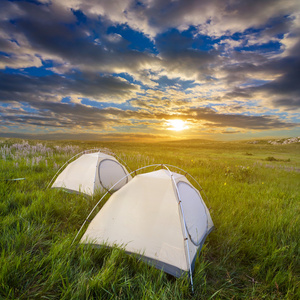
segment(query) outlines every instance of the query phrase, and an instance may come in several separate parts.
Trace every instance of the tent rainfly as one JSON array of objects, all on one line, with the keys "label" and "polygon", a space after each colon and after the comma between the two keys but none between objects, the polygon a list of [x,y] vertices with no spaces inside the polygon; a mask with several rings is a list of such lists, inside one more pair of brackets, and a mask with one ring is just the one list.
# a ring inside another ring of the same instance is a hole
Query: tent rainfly
[{"label": "tent rainfly", "polygon": [[141,259],[176,277],[189,272],[191,277],[196,258],[207,236],[214,227],[210,214],[199,192],[184,175],[172,172],[168,168],[155,171],[137,175],[127,184],[113,194],[94,218],[88,227],[80,242],[86,244],[104,245],[109,246],[118,245],[123,246],[126,252],[140,255]]},{"label": "tent rainfly", "polygon": [[75,160],[68,164],[66,168],[58,175],[51,187],[54,188],[62,188],[70,191],[83,193],[92,197],[97,192],[105,192],[113,186],[112,192],[118,190],[130,180],[132,179],[125,167],[114,157],[99,151],[95,153],[85,153]]}]

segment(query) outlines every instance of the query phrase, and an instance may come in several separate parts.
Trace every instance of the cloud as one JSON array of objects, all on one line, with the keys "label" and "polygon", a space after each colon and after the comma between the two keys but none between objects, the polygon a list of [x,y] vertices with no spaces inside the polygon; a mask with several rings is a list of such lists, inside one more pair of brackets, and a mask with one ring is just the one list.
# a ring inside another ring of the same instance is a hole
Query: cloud
[{"label": "cloud", "polygon": [[[110,107],[102,109],[98,109],[78,104],[55,103],[43,102],[36,107],[31,107],[23,110],[6,107],[1,109],[0,113],[3,117],[2,126],[8,126],[14,124],[45,126],[46,127],[59,127],[67,129],[74,129],[101,130],[99,129],[113,131],[112,129],[127,126],[128,130],[136,128],[135,122],[149,129],[162,130],[162,126],[167,120],[179,118],[188,122],[192,127],[192,129],[201,128],[238,128],[256,130],[263,130],[283,128],[292,128],[300,124],[281,121],[277,116],[251,116],[236,114],[225,114],[219,113],[209,108],[185,108],[177,109],[175,113],[171,114],[167,112],[153,110],[149,111],[144,109],[135,110],[127,110]],[[34,113],[31,111],[35,108]]]},{"label": "cloud", "polygon": [[238,114],[225,114],[219,113],[209,108],[192,108],[182,111],[182,117],[180,118],[189,119],[193,122],[197,122],[201,121],[202,126],[213,127],[223,127],[238,128],[258,130],[265,130],[277,128],[291,128],[299,125],[299,123],[290,123],[282,121],[278,117],[265,115],[266,116],[253,116]]},{"label": "cloud", "polygon": [[[205,35],[218,36],[232,34],[236,32],[244,32],[248,27],[258,28],[265,25],[271,18],[288,15],[295,11],[299,10],[299,5],[298,1],[290,1],[284,2],[280,0],[268,0],[264,1],[256,0],[233,1],[213,0],[205,0],[201,1],[195,0],[180,0],[176,1],[162,0],[153,0],[155,1],[143,0],[138,2],[126,0],[112,1],[79,1],[67,0],[62,3],[66,8],[71,8],[79,10],[91,18],[96,18],[100,16],[113,23],[120,24],[127,24],[132,28],[141,32],[153,38],[158,34],[166,31],[170,28],[176,28],[181,31],[185,30],[191,26],[197,27],[198,32]],[[60,3],[60,1],[56,0],[55,3]]]},{"label": "cloud", "polygon": [[0,35],[0,44],[6,43],[5,51],[7,55],[1,57],[0,68],[10,67],[15,68],[38,67],[42,66],[42,59],[55,59],[60,60],[60,57],[54,56],[49,51],[41,52],[41,49],[34,38],[34,34],[30,34],[30,24],[35,31],[40,32],[44,37],[44,41],[50,33],[53,34],[60,32],[66,32],[62,25],[58,24],[75,22],[76,19],[72,12],[67,10],[63,7],[56,3],[49,5],[38,5],[24,1],[22,2],[10,2],[2,1],[0,5]]},{"label": "cloud", "polygon": [[191,33],[189,37],[181,35],[179,31],[176,30],[157,36],[156,41],[157,48],[160,52],[159,56],[162,58],[161,66],[167,71],[160,73],[163,75],[167,75],[170,77],[179,77],[186,80],[191,79],[203,82],[207,82],[214,73],[213,71],[216,66],[221,63],[222,60],[219,55],[219,52],[213,49],[209,51],[204,51],[193,49],[192,46],[194,41]]},{"label": "cloud", "polygon": [[60,101],[64,97],[72,97],[80,100],[83,97],[89,97],[94,100],[106,102],[110,101],[115,102],[124,102],[127,98],[131,98],[139,89],[136,85],[129,83],[124,79],[111,76],[101,76],[94,73],[74,74],[75,75],[69,74],[69,76],[52,75],[41,77],[35,77],[18,74],[7,74],[0,71],[0,100],[6,102],[14,101],[32,103],[39,105],[44,101],[51,101],[55,102]]},{"label": "cloud", "polygon": [[32,3],[24,2],[16,2],[9,4],[5,4],[6,14],[2,16],[0,34],[0,44],[7,55],[2,56],[0,62],[0,68],[11,67],[13,68],[38,67],[42,66],[42,61],[52,60],[59,65],[69,66],[70,69],[77,68],[84,71],[91,71],[115,73],[124,72],[130,70],[134,71],[146,67],[155,62],[156,58],[152,55],[127,48],[128,42],[120,36],[116,34],[105,35],[107,27],[100,22],[91,20],[86,24],[82,23],[78,24],[78,21],[74,11],[77,5],[73,1],[74,7],[70,7],[63,5],[58,2],[54,2],[49,5],[36,5]]},{"label": "cloud", "polygon": [[253,63],[243,64],[236,66],[227,66],[223,69],[227,74],[227,81],[231,83],[242,83],[251,78],[266,79],[258,84],[257,83],[250,86],[243,87],[234,85],[232,92],[227,93],[225,97],[227,98],[244,99],[251,99],[258,98],[262,99],[263,104],[271,107],[289,109],[300,109],[300,87],[299,83],[300,73],[300,59],[299,55],[300,47],[300,42],[293,47],[289,50],[290,54],[289,56],[280,56],[265,61],[259,65]]},{"label": "cloud", "polygon": [[222,131],[222,134],[233,134],[240,133],[240,131],[233,131],[225,130],[227,131]]},{"label": "cloud", "polygon": [[2,126],[37,126],[61,129],[117,131],[122,129],[130,131],[139,130],[164,130],[164,122],[171,118],[181,118],[190,123],[192,130],[217,128],[227,133],[245,130],[267,130],[279,128],[292,128],[298,125],[281,116],[282,111],[296,111],[300,106],[299,72],[300,68],[300,8],[299,1],[268,0],[264,1],[252,0],[239,1],[205,0],[150,0],[84,1],[80,0],[44,1],[1,1],[0,6],[0,70],[0,94]]}]

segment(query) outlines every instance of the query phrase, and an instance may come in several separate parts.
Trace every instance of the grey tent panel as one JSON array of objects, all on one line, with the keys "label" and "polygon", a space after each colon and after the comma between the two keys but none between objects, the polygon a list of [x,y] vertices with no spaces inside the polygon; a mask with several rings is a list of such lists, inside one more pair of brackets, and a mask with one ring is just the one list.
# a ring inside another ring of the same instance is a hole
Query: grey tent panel
[{"label": "grey tent panel", "polygon": [[119,183],[115,185],[112,190],[116,191],[119,189],[128,182],[128,177],[126,172],[121,164],[115,160],[109,159],[105,159],[100,162],[100,163],[98,167],[98,172],[99,180],[102,186],[107,190],[111,188],[114,184],[118,182]]},{"label": "grey tent panel", "polygon": [[201,242],[205,235],[207,231],[208,222],[206,210],[204,204],[198,191],[193,187],[187,183],[182,181],[178,181],[177,185],[180,196],[185,217],[187,230],[193,243],[198,246]]}]

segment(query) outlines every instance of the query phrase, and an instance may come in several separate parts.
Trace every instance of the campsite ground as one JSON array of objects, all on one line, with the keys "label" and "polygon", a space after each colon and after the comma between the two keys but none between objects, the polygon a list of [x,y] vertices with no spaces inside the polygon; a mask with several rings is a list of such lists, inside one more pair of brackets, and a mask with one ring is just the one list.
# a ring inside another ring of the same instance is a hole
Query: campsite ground
[{"label": "campsite ground", "polygon": [[[266,141],[217,142],[196,140],[147,144],[113,142],[107,143],[64,141],[25,141],[13,139],[0,139],[0,262],[0,299],[234,299],[300,299],[299,249],[300,223],[300,143],[277,145],[270,144]],[[99,197],[92,200],[79,195],[66,193],[55,189],[46,189],[47,185],[58,169],[66,160],[82,150],[107,147],[123,160],[131,170],[154,163],[164,163],[179,167],[190,173],[201,185],[207,196],[216,230],[209,235],[197,261],[194,273],[195,296],[191,294],[188,278],[176,279],[157,270],[124,253],[121,249],[83,247],[76,242],[72,245],[76,233]],[[16,178],[26,178],[23,180],[9,181]]]}]

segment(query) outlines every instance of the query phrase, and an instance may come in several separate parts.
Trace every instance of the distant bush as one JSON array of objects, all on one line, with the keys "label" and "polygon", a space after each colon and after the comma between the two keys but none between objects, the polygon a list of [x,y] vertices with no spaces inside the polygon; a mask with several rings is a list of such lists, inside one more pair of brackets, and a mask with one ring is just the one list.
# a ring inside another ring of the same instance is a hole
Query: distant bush
[{"label": "distant bush", "polygon": [[243,182],[248,182],[251,180],[251,176],[253,172],[253,169],[248,166],[244,166],[238,165],[240,166],[230,167],[226,167],[225,174],[226,177],[230,177],[233,178],[238,181]]},{"label": "distant bush", "polygon": [[286,162],[290,162],[290,159],[277,159],[271,156],[272,157],[268,157],[264,160],[269,161],[277,161]]},{"label": "distant bush", "polygon": [[268,157],[264,160],[269,161],[279,161],[277,159],[271,156],[269,157]]}]

